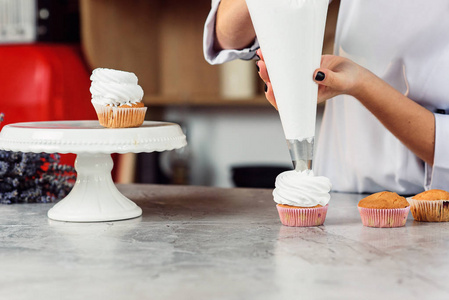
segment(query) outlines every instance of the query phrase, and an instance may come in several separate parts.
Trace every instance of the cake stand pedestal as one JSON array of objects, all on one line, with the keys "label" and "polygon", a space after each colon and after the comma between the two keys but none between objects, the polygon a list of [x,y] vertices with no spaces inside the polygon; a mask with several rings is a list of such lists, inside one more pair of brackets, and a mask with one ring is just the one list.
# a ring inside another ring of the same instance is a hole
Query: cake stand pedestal
[{"label": "cake stand pedestal", "polygon": [[187,144],[186,139],[179,125],[173,123],[145,121],[141,127],[112,129],[102,127],[97,121],[60,121],[58,122],[43,122],[21,123],[6,125],[0,133],[0,149],[23,152],[72,153],[76,154],[75,168],[77,172],[77,180],[71,192],[48,211],[48,217],[53,220],[75,222],[94,222],[124,220],[141,216],[142,210],[133,202],[120,193],[113,182],[111,174],[113,163],[110,153],[134,153],[173,150],[183,147]]}]

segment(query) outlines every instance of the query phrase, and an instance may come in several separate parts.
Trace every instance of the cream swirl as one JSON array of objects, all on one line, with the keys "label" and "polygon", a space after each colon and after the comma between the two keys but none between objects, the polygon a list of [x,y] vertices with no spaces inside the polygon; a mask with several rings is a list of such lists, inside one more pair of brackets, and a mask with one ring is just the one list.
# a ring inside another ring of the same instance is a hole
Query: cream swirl
[{"label": "cream swirl", "polygon": [[324,206],[328,204],[330,197],[331,182],[328,178],[321,176],[314,176],[313,171],[306,170],[302,172],[292,171],[287,171],[282,173],[277,176],[275,184],[276,187],[273,192],[274,201],[279,204],[304,207],[312,207],[318,205]]},{"label": "cream swirl", "polygon": [[93,71],[90,78],[92,82],[91,84],[90,91],[92,95],[92,103],[115,106],[135,104],[141,101],[143,97],[143,89],[139,86],[137,77],[134,73],[104,68],[98,68]]}]

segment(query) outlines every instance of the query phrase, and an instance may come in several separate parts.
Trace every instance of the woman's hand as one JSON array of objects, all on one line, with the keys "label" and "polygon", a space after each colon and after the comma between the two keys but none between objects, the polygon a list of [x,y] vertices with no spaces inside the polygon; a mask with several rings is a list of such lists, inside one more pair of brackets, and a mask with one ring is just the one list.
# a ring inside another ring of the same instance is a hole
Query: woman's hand
[{"label": "woman's hand", "polygon": [[[353,96],[363,105],[394,135],[407,147],[421,159],[432,166],[434,161],[435,129],[435,119],[433,113],[396,90],[391,86],[371,72],[348,59],[342,57],[330,55],[323,55],[321,62],[321,67],[314,72],[314,81],[319,84],[318,93],[318,102],[322,102],[337,95],[346,94]],[[270,103],[277,108],[270,80],[262,54],[259,48],[257,55],[261,58],[257,63],[259,70],[259,75],[266,82],[265,95]]]},{"label": "woman's hand", "polygon": [[[342,57],[331,55],[323,55],[321,61],[321,67],[314,72],[313,79],[319,86],[318,91],[318,97],[317,102],[320,103],[341,94],[346,94],[356,96],[358,92],[358,82],[362,77],[363,73],[368,71],[350,60]],[[276,102],[272,87],[263,56],[262,51],[258,48],[257,55],[261,58],[256,63],[259,69],[259,75],[266,85],[265,88],[265,95],[268,101],[276,108],[277,108]]]},{"label": "woman's hand", "polygon": [[277,106],[272,87],[271,83],[264,60],[262,52],[260,48],[256,51],[256,53],[259,58],[258,62],[257,60],[256,63],[256,67],[257,65],[259,75],[261,78],[265,83],[265,95],[267,99],[270,103],[272,105],[278,110]]},{"label": "woman's hand", "polygon": [[318,91],[318,104],[331,98],[341,94],[346,94],[356,96],[358,93],[361,78],[363,78],[364,73],[369,71],[350,60],[343,57],[331,55],[323,55],[321,61],[321,67],[314,72],[314,81],[319,84]]}]

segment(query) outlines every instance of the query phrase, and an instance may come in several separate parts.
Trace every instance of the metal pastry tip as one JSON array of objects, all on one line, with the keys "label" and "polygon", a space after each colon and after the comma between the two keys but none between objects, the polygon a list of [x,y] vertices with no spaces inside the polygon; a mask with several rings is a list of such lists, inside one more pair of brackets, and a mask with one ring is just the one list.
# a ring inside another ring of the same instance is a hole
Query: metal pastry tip
[{"label": "metal pastry tip", "polygon": [[295,172],[296,171],[301,172],[307,170],[312,170],[313,146],[314,139],[313,137],[309,139],[297,140],[287,139],[287,143]]}]

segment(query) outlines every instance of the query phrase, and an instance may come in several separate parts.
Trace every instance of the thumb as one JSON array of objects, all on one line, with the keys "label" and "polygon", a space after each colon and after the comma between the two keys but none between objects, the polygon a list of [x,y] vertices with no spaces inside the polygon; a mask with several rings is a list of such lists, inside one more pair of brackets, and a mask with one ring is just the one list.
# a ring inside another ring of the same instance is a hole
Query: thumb
[{"label": "thumb", "polygon": [[340,90],[343,86],[343,80],[340,74],[332,71],[328,69],[320,68],[316,70],[315,71],[314,76],[314,80],[317,84],[323,85],[336,90]]}]

